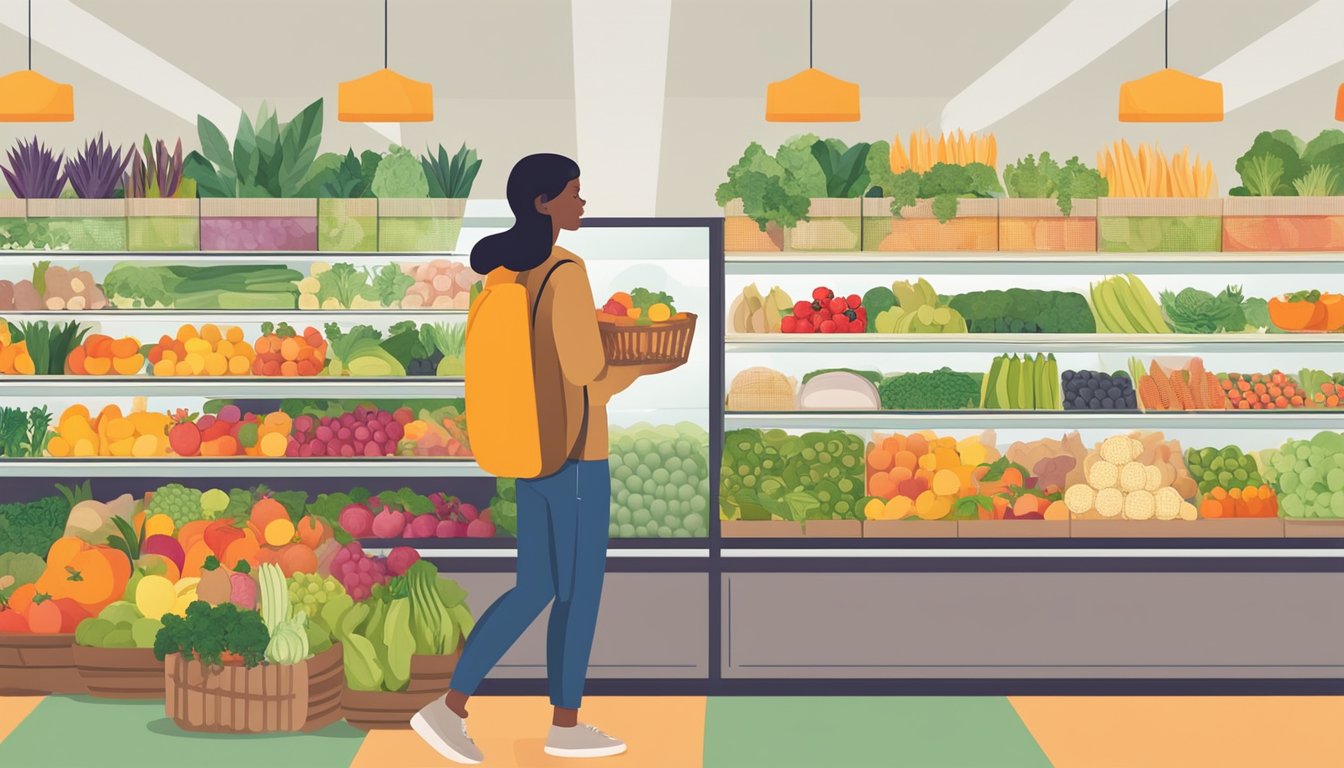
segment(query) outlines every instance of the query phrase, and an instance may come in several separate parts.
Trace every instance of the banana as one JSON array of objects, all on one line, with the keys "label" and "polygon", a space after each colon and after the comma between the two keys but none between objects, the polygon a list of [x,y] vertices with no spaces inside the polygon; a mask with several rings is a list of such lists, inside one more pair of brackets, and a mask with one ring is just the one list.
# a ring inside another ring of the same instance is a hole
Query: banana
[{"label": "banana", "polygon": [[1138,307],[1148,319],[1151,328],[1150,333],[1172,333],[1171,328],[1167,325],[1160,306],[1142,281],[1135,274],[1127,274],[1128,284]]},{"label": "banana", "polygon": [[1107,301],[1106,291],[1104,290],[1105,280],[1092,284],[1091,289],[1092,303],[1097,322],[1099,332],[1106,333],[1118,333],[1123,332],[1116,325],[1115,320]]}]

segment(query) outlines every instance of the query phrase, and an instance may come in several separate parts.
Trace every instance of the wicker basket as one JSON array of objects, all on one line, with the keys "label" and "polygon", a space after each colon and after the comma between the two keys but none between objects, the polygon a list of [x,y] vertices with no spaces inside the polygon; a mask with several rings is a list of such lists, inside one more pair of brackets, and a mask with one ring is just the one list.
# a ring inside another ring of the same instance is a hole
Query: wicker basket
[{"label": "wicker basket", "polygon": [[694,334],[697,316],[687,313],[684,319],[674,320],[646,326],[599,323],[600,330],[608,365],[628,365],[666,363],[684,363],[688,359]]},{"label": "wicker basket", "polygon": [[287,731],[313,731],[335,722],[341,716],[341,694],[344,684],[341,646],[337,644],[309,659],[293,665],[262,665],[248,669],[240,666],[207,667],[198,660],[186,661],[178,653],[167,658],[164,673],[166,714],[183,730],[220,733],[229,732],[257,733]]},{"label": "wicker basket", "polygon": [[74,644],[73,649],[74,662],[80,677],[91,696],[112,699],[164,699],[164,662],[156,659],[152,648],[99,648]]},{"label": "wicker basket", "polygon": [[76,669],[72,651],[74,634],[56,634],[44,635],[17,633],[0,634],[0,695],[82,694],[87,691]]},{"label": "wicker basket", "polygon": [[452,655],[413,655],[411,665],[411,676],[406,690],[401,692],[344,690],[341,699],[343,716],[350,725],[361,730],[408,729],[411,716],[434,699],[443,696],[450,686],[453,673],[460,658],[461,650],[461,644]]}]

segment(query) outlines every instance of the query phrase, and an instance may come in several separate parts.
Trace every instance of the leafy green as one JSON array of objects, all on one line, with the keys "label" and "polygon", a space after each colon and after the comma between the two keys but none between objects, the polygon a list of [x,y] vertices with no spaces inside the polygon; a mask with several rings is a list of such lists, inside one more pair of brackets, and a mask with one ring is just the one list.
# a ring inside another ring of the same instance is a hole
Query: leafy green
[{"label": "leafy green", "polygon": [[907,373],[888,378],[880,383],[879,388],[883,410],[943,411],[980,407],[980,375],[958,372],[944,367],[935,371]]},{"label": "leafy green", "polygon": [[7,576],[13,577],[13,581],[8,587],[0,587],[0,603],[7,599],[14,589],[25,584],[34,583],[42,574],[45,568],[43,557],[30,552],[8,551],[0,553],[0,577]]},{"label": "leafy green", "polygon": [[633,307],[641,309],[646,313],[649,308],[655,304],[661,303],[669,307],[670,309],[674,307],[673,297],[669,294],[662,292],[651,291],[647,289],[638,287],[633,289],[630,293]]},{"label": "leafy green", "polygon": [[415,282],[414,278],[404,272],[401,268],[394,264],[388,264],[378,269],[371,282],[371,287],[379,302],[384,306],[393,306],[405,298],[408,290]]},{"label": "leafy green", "polygon": [[321,196],[331,198],[351,199],[371,196],[371,179],[365,176],[360,162],[351,148],[341,160],[339,165],[323,183],[321,189]]},{"label": "leafy green", "polygon": [[947,306],[963,315],[969,333],[1096,333],[1095,318],[1085,296],[1072,292],[1014,288],[1005,290],[975,291],[951,297]]},{"label": "leafy green", "polygon": [[497,478],[495,496],[491,501],[489,508],[492,514],[492,520],[501,534],[516,538],[517,534],[517,521],[516,482],[513,478]]},{"label": "leafy green", "polygon": [[434,198],[468,198],[482,162],[474,149],[468,149],[464,143],[450,161],[443,146],[439,145],[437,155],[427,149],[428,154],[421,157],[421,162],[429,187],[429,197]]},{"label": "leafy green", "polygon": [[826,172],[821,165],[813,148],[820,140],[815,134],[805,134],[791,139],[780,145],[775,156],[795,191],[809,198],[820,198],[828,196],[828,184]]},{"label": "leafy green", "polygon": [[1335,168],[1324,165],[1312,165],[1303,177],[1293,180],[1293,188],[1299,196],[1330,196],[1336,194],[1339,187],[1339,174]]},{"label": "leafy green", "polygon": [[838,198],[850,198],[863,196],[870,186],[866,163],[867,157],[870,151],[870,145],[866,143],[859,143],[847,148],[844,143],[836,139],[815,142],[811,148],[812,153],[823,173],[826,185],[825,197]]},{"label": "leafy green", "polygon": [[241,112],[237,134],[231,149],[221,131],[207,118],[198,115],[197,126],[202,150],[190,152],[184,163],[184,175],[196,182],[200,197],[283,198],[307,196],[305,186],[313,167],[321,140],[324,101],[318,99],[304,109],[292,120],[281,126],[275,113],[263,101],[254,122]]},{"label": "leafy green", "polygon": [[396,509],[408,511],[415,515],[428,514],[434,512],[434,505],[427,496],[419,494],[409,488],[404,487],[398,490],[385,490],[375,495],[383,503]]},{"label": "leafy green", "polygon": [[356,298],[360,297],[368,285],[366,273],[358,269],[352,264],[341,262],[332,265],[330,269],[319,273],[317,277],[319,285],[317,295],[319,303],[324,302],[329,298],[335,299],[343,308],[350,308]]},{"label": "leafy green", "polygon": [[324,327],[326,337],[330,345],[330,355],[333,361],[339,361],[346,363],[359,357],[366,352],[379,348],[382,335],[380,331],[368,325],[358,325],[351,327],[348,331],[344,331],[335,323],[326,323]]},{"label": "leafy green", "polygon": [[1062,168],[1047,152],[1041,152],[1039,162],[1030,154],[1016,163],[1005,166],[1003,173],[1003,181],[1009,196],[1024,198],[1056,198],[1061,213],[1067,216],[1071,214],[1073,199],[1093,199],[1106,196],[1109,190],[1107,181],[1096,171],[1082,164],[1076,156],[1069,159]]},{"label": "leafy green", "polygon": [[1326,129],[1308,143],[1289,132],[1281,129],[1258,134],[1249,150],[1237,160],[1236,167],[1243,184],[1229,191],[1234,196],[1328,196],[1344,193],[1344,130]]},{"label": "leafy green", "polygon": [[241,610],[231,602],[213,606],[203,601],[195,601],[188,606],[185,617],[167,613],[162,620],[164,625],[157,635],[154,644],[155,658],[162,661],[172,654],[180,654],[186,659],[198,659],[207,666],[216,666],[222,663],[221,655],[228,651],[242,657],[245,667],[254,667],[261,663],[270,637],[259,613],[255,611]]},{"label": "leafy green", "polygon": [[31,219],[16,219],[14,220],[0,220],[0,250],[69,250],[71,242],[71,235],[66,229],[60,228],[53,230],[46,221]]},{"label": "leafy green", "polygon": [[1243,299],[1240,287],[1229,286],[1216,296],[1207,292],[1193,288],[1186,288],[1175,294],[1165,290],[1160,295],[1163,312],[1174,333],[1204,334],[1226,332],[1240,332],[1246,329],[1247,321],[1243,308]]},{"label": "leafy green", "polygon": [[748,520],[775,518],[803,522],[814,519],[860,519],[859,502],[864,492],[864,442],[857,436],[838,431],[790,435],[782,430],[739,429],[726,432],[724,439],[723,470],[720,483],[720,500],[725,517]]},{"label": "leafy green", "polygon": [[429,196],[429,185],[424,169],[419,161],[408,149],[393,144],[378,166],[372,184],[372,190],[375,196],[381,198],[425,198]]},{"label": "leafy green", "polygon": [[735,199],[742,200],[745,215],[755,221],[763,232],[771,222],[786,228],[792,228],[798,221],[806,219],[810,206],[809,196],[801,191],[789,172],[758,143],[752,142],[736,164],[727,170],[728,180],[716,189],[716,200],[720,207]]},{"label": "leafy green", "polygon": [[406,320],[393,325],[388,330],[388,338],[380,344],[384,350],[401,364],[403,368],[409,366],[412,360],[427,358],[433,354],[433,348],[425,345],[425,340],[415,322],[410,320]]},{"label": "leafy green", "polygon": [[1267,299],[1255,297],[1244,299],[1242,306],[1243,313],[1247,322],[1247,327],[1251,329],[1271,329],[1272,325],[1269,316]]},{"label": "leafy green", "polygon": [[39,376],[52,375],[63,375],[65,371],[65,363],[70,353],[81,344],[90,329],[75,321],[71,321],[63,325],[42,321],[18,323],[21,338],[15,338],[14,341],[26,341],[27,351],[34,364],[34,374]]},{"label": "leafy green", "polygon": [[25,552],[45,557],[52,543],[63,535],[71,506],[62,496],[48,496],[29,502],[0,504],[0,537],[6,552]]},{"label": "leafy green", "polygon": [[49,431],[51,415],[46,405],[31,408],[26,412],[20,407],[0,407],[0,456],[19,457],[42,457],[52,436]]},{"label": "leafy green", "polygon": [[868,166],[870,178],[883,195],[893,198],[891,209],[893,215],[899,217],[903,208],[914,206],[921,199],[931,199],[934,214],[942,224],[956,216],[958,198],[977,198],[1000,197],[1005,194],[993,168],[982,163],[971,163],[965,166],[939,162],[922,174],[909,170],[895,175],[890,170],[886,152],[881,151],[883,142],[878,142],[870,149]]}]

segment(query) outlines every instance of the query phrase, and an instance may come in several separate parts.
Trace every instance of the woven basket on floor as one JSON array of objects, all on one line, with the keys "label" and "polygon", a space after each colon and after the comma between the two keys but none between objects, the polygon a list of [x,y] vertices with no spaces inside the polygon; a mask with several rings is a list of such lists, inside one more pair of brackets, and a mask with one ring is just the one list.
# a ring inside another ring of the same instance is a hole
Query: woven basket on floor
[{"label": "woven basket on floor", "polygon": [[95,697],[115,699],[164,699],[164,662],[156,659],[153,648],[99,648],[75,644],[73,648],[74,661],[80,677],[90,694]]},{"label": "woven basket on floor", "polygon": [[76,669],[73,654],[73,634],[50,634],[2,633],[0,637],[0,696],[9,695],[85,694],[86,689]]},{"label": "woven basket on floor", "polygon": [[179,653],[165,659],[165,712],[179,727],[190,731],[259,733],[285,731],[314,731],[334,722],[341,717],[341,698],[344,682],[341,646],[338,644],[298,664],[265,664],[250,668],[239,666],[206,667],[198,660],[185,661]]},{"label": "woven basket on floor", "polygon": [[625,365],[671,363],[683,363],[688,359],[695,328],[697,316],[687,312],[682,319],[676,319],[645,326],[600,322],[599,326],[608,364],[613,365]]},{"label": "woven basket on floor", "polygon": [[342,695],[342,713],[348,724],[361,730],[409,729],[411,716],[433,700],[444,696],[450,686],[453,672],[460,657],[462,645],[451,655],[412,655],[410,680],[405,691],[396,692],[382,691],[359,691],[345,688]]}]

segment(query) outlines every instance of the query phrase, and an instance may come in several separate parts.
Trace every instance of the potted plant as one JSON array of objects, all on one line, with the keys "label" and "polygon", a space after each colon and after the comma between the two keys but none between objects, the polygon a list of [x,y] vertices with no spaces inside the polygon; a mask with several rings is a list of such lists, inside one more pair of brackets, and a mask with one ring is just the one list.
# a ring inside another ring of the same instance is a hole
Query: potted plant
[{"label": "potted plant", "polygon": [[208,251],[312,251],[317,249],[317,192],[324,180],[315,162],[322,132],[323,102],[320,98],[301,111],[294,119],[281,125],[276,114],[263,102],[254,122],[243,112],[232,148],[217,127],[203,116],[198,116],[198,131],[203,152],[193,151],[186,157],[184,175],[195,181],[201,200],[201,249]]},{"label": "potted plant", "polygon": [[912,137],[909,157],[899,143],[875,142],[867,158],[871,191],[863,203],[863,249],[878,251],[992,251],[998,249],[998,199],[1004,194],[994,169],[993,138],[953,136],[939,139],[939,152],[928,151],[931,142],[921,133]]},{"label": "potted plant", "polygon": [[1344,131],[1328,128],[1308,143],[1286,130],[1263,132],[1256,137],[1251,147],[1235,164],[1243,184],[1230,190],[1230,196],[1225,200],[1222,224],[1223,249],[1229,251],[1344,251]]},{"label": "potted plant", "polygon": [[375,152],[366,150],[357,157],[352,148],[343,156],[336,156],[339,162],[327,175],[319,191],[318,208],[318,249],[324,251],[349,252],[372,252],[378,250],[378,200],[373,196],[372,183],[382,156]]},{"label": "potted plant", "polygon": [[1095,251],[1097,246],[1096,199],[1107,195],[1108,184],[1097,171],[1082,164],[1075,155],[1061,166],[1048,152],[1041,152],[1039,160],[1031,154],[1004,168],[1003,179],[1008,197],[999,201],[998,248],[1005,251]]},{"label": "potted plant", "polygon": [[1159,148],[1142,143],[1134,153],[1127,142],[1122,141],[1098,156],[1098,169],[1108,186],[1108,197],[1098,198],[1098,250],[1106,252],[1215,252],[1221,250],[1223,201],[1216,197],[1217,186],[1211,163],[1201,163],[1197,156],[1191,161],[1188,148],[1168,158]]},{"label": "potted plant", "polygon": [[373,192],[378,198],[379,234],[379,250],[395,252],[446,252],[456,248],[465,212],[465,202],[481,163],[474,150],[468,150],[464,144],[450,160],[443,147],[419,159],[404,147],[392,146],[379,165],[373,181]]},{"label": "potted plant", "polygon": [[137,146],[132,148],[128,175],[123,182],[126,196],[128,240],[130,250],[155,252],[172,251],[195,251],[200,249],[200,205],[196,195],[196,182],[183,176],[184,162],[181,140],[177,140],[171,154],[165,141],[160,139],[151,144],[147,134],[143,139],[143,154]]},{"label": "potted plant", "polygon": [[465,602],[466,594],[454,581],[441,578],[432,564],[419,559],[413,548],[396,548],[387,556],[390,571],[405,570],[386,585],[375,585],[371,598],[356,605],[353,601],[337,620],[337,635],[348,650],[345,659],[346,686],[342,696],[343,716],[351,725],[362,730],[407,728],[412,715],[447,689],[466,638],[475,622]]}]

